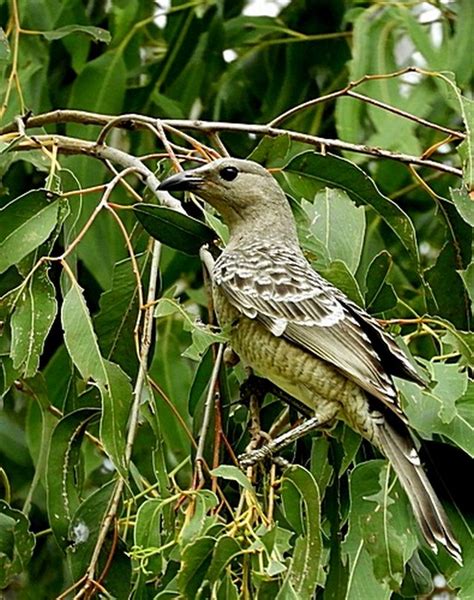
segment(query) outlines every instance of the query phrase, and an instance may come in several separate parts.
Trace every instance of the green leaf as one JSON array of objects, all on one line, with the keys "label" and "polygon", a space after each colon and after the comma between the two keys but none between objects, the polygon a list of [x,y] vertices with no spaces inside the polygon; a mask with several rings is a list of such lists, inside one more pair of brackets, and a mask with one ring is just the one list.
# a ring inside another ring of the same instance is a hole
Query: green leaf
[{"label": "green leaf", "polygon": [[110,43],[111,39],[111,35],[109,31],[98,27],[74,24],[61,27],[57,29],[49,31],[40,31],[38,33],[49,41],[60,39],[72,34],[79,33],[84,34],[91,37],[94,41],[99,42]]},{"label": "green leaf", "polygon": [[391,255],[387,251],[383,250],[374,257],[367,269],[365,283],[366,288],[365,303],[366,310],[374,314],[376,314],[392,309],[397,303],[397,298],[391,285],[387,281],[393,262]]},{"label": "green leaf", "polygon": [[325,186],[342,188],[358,204],[371,206],[374,211],[382,218],[398,237],[416,265],[420,264],[419,259],[415,230],[409,217],[393,202],[379,191],[374,181],[361,169],[352,162],[342,158],[328,154],[324,155],[309,151],[301,154],[294,158],[285,168],[283,172],[284,177],[297,196],[311,198],[318,189]]},{"label": "green leaf", "polygon": [[48,269],[45,265],[35,271],[18,298],[11,321],[12,340],[11,355],[15,369],[21,369],[24,377],[32,377],[37,371],[46,338],[54,321],[57,310],[57,304],[55,296],[55,289],[48,276]]},{"label": "green leaf", "polygon": [[178,464],[191,454],[190,440],[176,415],[176,410],[189,427],[190,421],[187,409],[187,401],[193,373],[190,361],[182,358],[181,353],[189,344],[189,334],[183,331],[182,323],[171,318],[158,320],[157,333],[157,338],[159,342],[156,346],[149,374],[160,386],[173,405],[174,411],[158,395],[155,405],[158,415],[160,431],[164,441],[164,446],[167,450],[167,461],[171,458],[172,464]]},{"label": "green leaf", "polygon": [[362,442],[361,436],[346,424],[342,424],[340,431],[336,428],[335,435],[341,444],[343,453],[339,467],[338,476],[341,477],[348,469],[355,459]]},{"label": "green leaf", "polygon": [[[97,541],[98,535],[104,519],[109,509],[109,503],[116,484],[114,479],[95,491],[86,498],[76,510],[69,527],[68,537],[71,543],[67,548],[67,555],[73,576],[75,580],[79,579],[85,572],[89,564]],[[99,570],[104,567],[111,548],[107,548],[107,544],[103,546],[103,563],[99,565]]]},{"label": "green leaf", "polygon": [[296,539],[295,547],[284,583],[289,582],[299,598],[311,598],[315,592],[320,576],[322,553],[322,545],[320,515],[320,497],[318,485],[312,474],[302,467],[298,466],[285,470],[284,481],[294,486],[299,496],[300,509],[304,525],[304,533]]},{"label": "green leaf", "polygon": [[343,553],[347,558],[349,566],[349,574],[345,599],[377,598],[386,599],[391,598],[391,589],[397,586],[406,563],[416,548],[418,543],[414,528],[414,521],[407,503],[398,484],[394,487],[390,481],[390,470],[385,461],[376,460],[356,465],[350,476],[350,487],[351,509],[349,515],[349,531],[342,547]]},{"label": "green leaf", "polygon": [[235,556],[242,552],[242,549],[238,542],[232,537],[224,534],[223,536],[219,537],[214,549],[212,559],[206,578],[213,584],[219,581],[222,577],[225,568]]},{"label": "green leaf", "polygon": [[357,281],[345,263],[340,260],[334,260],[327,268],[321,269],[318,268],[319,273],[336,287],[342,291],[352,300],[362,308],[364,305],[363,297]]},{"label": "green leaf", "polygon": [[466,188],[459,189],[450,189],[450,194],[456,208],[459,213],[466,223],[474,227],[474,197],[471,197]]},{"label": "green leaf", "polygon": [[352,274],[356,272],[360,260],[365,234],[365,212],[363,206],[356,207],[353,202],[343,190],[326,188],[317,193],[312,202],[303,201],[302,207],[308,217],[309,223],[309,231],[321,244],[326,251],[326,258],[328,263],[332,261],[339,260],[345,263]]},{"label": "green leaf", "polygon": [[[453,399],[448,396],[448,403],[446,399],[447,391],[440,387],[441,396],[436,395],[435,390],[423,391],[415,384],[397,378],[397,388],[400,389],[405,399],[405,411],[412,426],[429,439],[434,434],[442,435],[464,450],[469,456],[474,457],[474,384],[469,381],[466,392],[460,397]],[[466,377],[465,373],[458,373],[457,377],[462,381],[457,384],[458,391],[463,388]],[[455,372],[457,365],[444,365],[452,367]],[[451,376],[456,378],[454,371]]]},{"label": "green leaf", "polygon": [[4,272],[12,265],[16,264],[46,240],[56,226],[59,205],[56,195],[49,191],[39,189],[30,191],[14,199],[0,209],[0,273]]},{"label": "green leaf", "polygon": [[101,355],[87,305],[81,289],[76,281],[72,281],[71,286],[64,299],[61,311],[61,315],[64,332],[64,338],[65,344],[72,359],[85,381],[91,378],[100,384],[106,384],[107,376],[103,359]]},{"label": "green leaf", "polygon": [[192,344],[186,348],[182,355],[183,357],[188,358],[194,361],[200,361],[201,358],[211,345],[215,343],[224,343],[228,340],[224,334],[214,332],[209,325],[204,324],[198,320],[192,315],[188,314],[183,306],[176,301],[172,299],[164,297],[158,301],[155,312],[155,318],[169,317],[173,315],[178,315],[183,318],[183,330],[191,332]]},{"label": "green leaf", "polygon": [[330,461],[330,441],[325,437],[321,436],[312,438],[311,459],[311,472],[315,478],[320,492],[321,498],[323,498],[326,490],[334,475],[334,471]]},{"label": "green leaf", "polygon": [[11,52],[7,37],[6,37],[4,29],[0,27],[0,62],[7,62],[10,60]]},{"label": "green leaf", "polygon": [[245,474],[237,467],[232,465],[220,465],[220,466],[212,470],[211,474],[216,477],[220,477],[227,480],[235,481],[245,490],[255,497],[255,492],[249,480]]},{"label": "green leaf", "polygon": [[386,582],[392,590],[399,590],[403,578],[406,562],[415,549],[417,544],[415,537],[411,532],[411,544],[407,545],[407,538],[400,535],[394,527],[394,516],[391,512],[394,501],[390,497],[393,473],[387,465],[381,469],[379,477],[380,485],[380,491],[365,498],[376,503],[372,511],[360,519],[361,532],[365,543],[365,547],[372,558],[375,576],[379,581]]},{"label": "green leaf", "polygon": [[474,596],[474,579],[472,575],[474,567],[474,545],[472,542],[472,534],[469,529],[468,536],[466,539],[466,543],[463,547],[463,557],[464,567],[455,572],[448,580],[448,584],[452,587],[451,588],[456,590],[456,597],[460,600],[471,600]]},{"label": "green leaf", "polygon": [[[431,41],[428,34],[412,15],[410,9],[404,5],[390,4],[378,12],[374,6],[359,12],[354,21],[352,59],[349,63],[349,80],[354,81],[366,75],[390,73],[400,68],[399,40],[405,35],[420,53],[426,52],[424,58],[428,63],[433,53]],[[342,97],[337,100],[336,109],[336,122],[340,138],[345,140],[417,155],[421,154],[422,148],[416,130],[416,123],[385,110],[354,98]],[[425,116],[431,108],[429,83],[422,79],[416,86],[401,85],[401,78],[383,78],[379,80],[367,81],[356,88],[358,92],[421,117]],[[359,156],[351,153],[355,160],[365,160]],[[411,36],[407,31],[412,25]]]},{"label": "green leaf", "polygon": [[46,484],[47,494],[47,505],[50,524],[57,542],[64,550],[68,544],[68,531],[74,514],[80,503],[80,472],[79,465],[81,444],[86,429],[90,422],[98,416],[98,410],[89,408],[81,408],[63,417],[56,426],[52,434],[48,459]]},{"label": "green leaf", "polygon": [[212,559],[212,556],[216,541],[213,537],[205,536],[195,540],[186,546],[181,555],[181,560],[180,569],[177,578],[178,588],[183,596],[190,599],[197,597],[197,592],[205,578],[205,575]]},{"label": "green leaf", "polygon": [[132,388],[129,377],[125,374],[119,366],[108,361],[103,361],[107,377],[106,382],[99,384],[102,401],[102,415],[100,425],[101,438],[107,453],[112,460],[115,467],[121,472],[122,476],[127,476],[127,465],[125,461],[126,434],[129,415],[132,403]]},{"label": "green leaf", "polygon": [[16,577],[24,572],[32,556],[35,545],[35,537],[29,529],[29,521],[21,511],[12,508],[4,501],[0,499],[0,588],[2,589],[8,586]]},{"label": "green leaf", "polygon": [[189,398],[188,405],[190,414],[194,415],[198,403],[208,386],[213,366],[213,353],[209,347],[208,350],[203,354],[198,367],[195,372],[189,394]]},{"label": "green leaf", "polygon": [[248,157],[248,160],[252,160],[259,163],[268,168],[277,168],[284,167],[290,159],[300,153],[307,148],[305,144],[298,142],[292,141],[287,134],[283,134],[276,137],[265,136],[251,153]]},{"label": "green leaf", "polygon": [[[474,101],[461,95],[456,87],[454,87],[460,105],[466,131],[466,139],[458,146],[458,151],[461,157],[463,169],[463,181],[467,190],[472,191],[474,188]],[[472,210],[470,214],[472,217]]]},{"label": "green leaf", "polygon": [[118,470],[125,476],[127,469],[124,456],[126,443],[125,435],[129,412],[132,401],[132,388],[128,378],[119,366],[103,359],[99,349],[89,312],[80,287],[73,281],[70,289],[64,299],[62,310],[62,316],[65,344],[72,359],[79,370],[84,380],[91,378],[98,384],[101,393],[102,401],[101,435],[106,450]]},{"label": "green leaf", "polygon": [[213,343],[223,343],[227,341],[226,337],[224,335],[211,331],[209,327],[203,326],[202,324],[196,323],[196,325],[192,327],[191,331],[192,339],[192,344],[183,352],[182,356],[198,362],[204,354]]},{"label": "green leaf", "polygon": [[447,343],[454,350],[458,352],[461,356],[459,363],[460,365],[471,366],[474,364],[474,332],[470,331],[460,331],[450,327],[442,336],[443,342]]},{"label": "green leaf", "polygon": [[184,547],[193,540],[207,533],[210,526],[215,524],[216,520],[215,516],[209,516],[211,512],[217,507],[219,503],[215,494],[208,490],[199,490],[194,497],[193,512],[192,516],[186,521],[180,532],[179,539],[179,543]]},{"label": "green leaf", "polygon": [[435,265],[425,272],[426,281],[430,284],[434,300],[430,302],[429,310],[449,321],[458,329],[468,329],[470,317],[470,310],[469,299],[462,279],[456,269],[459,268],[458,262],[457,249],[456,245],[447,241],[441,250],[436,261]]},{"label": "green leaf", "polygon": [[242,15],[229,20],[225,23],[226,35],[226,40],[230,48],[251,44],[262,41],[262,37],[268,34],[282,34],[286,32],[285,28],[281,25],[274,18],[267,16],[252,16]]},{"label": "green leaf", "polygon": [[[102,355],[107,359],[119,364],[123,370],[133,377],[137,375],[139,362],[135,352],[130,352],[134,342],[134,333],[140,308],[139,304],[138,285],[137,279],[132,269],[131,259],[126,259],[115,264],[111,288],[102,294],[99,301],[100,310],[94,319],[94,328],[97,334],[99,344]],[[142,279],[142,286],[145,287],[147,283],[147,276],[148,254],[136,258]]]},{"label": "green leaf", "polygon": [[467,291],[470,297],[472,303],[474,303],[474,262],[471,262],[467,268],[463,271],[458,272],[462,278],[464,282]]},{"label": "green leaf", "polygon": [[232,578],[229,572],[225,571],[222,578],[221,578],[219,587],[216,596],[216,600],[239,600],[240,596],[239,595],[238,590],[235,584],[232,580]]},{"label": "green leaf", "polygon": [[45,483],[48,456],[52,434],[57,422],[57,418],[51,413],[51,403],[45,381],[42,374],[38,374],[34,377],[23,381],[23,387],[28,394],[36,402],[31,402],[29,406],[26,428],[28,447],[35,466],[35,471],[25,503],[22,510],[28,515],[36,490],[40,483]]},{"label": "green leaf", "polygon": [[133,208],[138,219],[150,235],[164,244],[187,254],[194,255],[198,254],[201,246],[212,241],[216,238],[216,233],[209,227],[200,221],[191,217],[168,208],[151,204],[135,204]]},{"label": "green leaf", "polygon": [[467,373],[461,371],[457,365],[447,363],[431,364],[432,374],[432,379],[435,383],[432,392],[441,404],[439,415],[442,422],[448,424],[456,417],[456,401],[464,395],[467,390],[468,382],[468,378]]},{"label": "green leaf", "polygon": [[31,459],[24,438],[24,433],[14,416],[4,409],[2,409],[2,414],[0,420],[0,454],[8,461],[15,465],[16,469],[19,473],[27,472],[31,467]]},{"label": "green leaf", "polygon": [[[162,543],[162,533],[163,503],[162,499],[151,499],[144,502],[139,508],[136,517],[136,523],[134,529],[134,545],[136,550],[146,550],[146,556],[140,559],[136,559],[139,563],[139,567],[149,573],[159,573],[163,571],[163,564],[164,559],[162,553],[158,551]],[[152,552],[153,548],[158,550],[156,552]]]}]

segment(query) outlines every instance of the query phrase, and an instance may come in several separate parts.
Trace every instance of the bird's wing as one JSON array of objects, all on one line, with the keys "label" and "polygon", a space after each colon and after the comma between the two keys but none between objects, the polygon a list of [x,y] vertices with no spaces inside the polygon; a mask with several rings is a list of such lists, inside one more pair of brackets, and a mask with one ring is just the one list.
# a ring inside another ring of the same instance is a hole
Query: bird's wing
[{"label": "bird's wing", "polygon": [[390,360],[398,365],[398,371],[404,371],[398,363],[407,363],[405,377],[416,373],[413,368],[393,340],[384,333],[375,320],[359,308],[313,270],[302,254],[296,254],[290,249],[278,247],[259,247],[255,244],[245,250],[225,251],[216,263],[213,276],[215,284],[219,286],[233,306],[249,318],[257,319],[275,335],[287,339],[330,363],[374,397],[381,400],[403,418],[396,391],[389,373],[393,372],[382,364],[381,357],[374,347],[385,352],[385,361]]}]

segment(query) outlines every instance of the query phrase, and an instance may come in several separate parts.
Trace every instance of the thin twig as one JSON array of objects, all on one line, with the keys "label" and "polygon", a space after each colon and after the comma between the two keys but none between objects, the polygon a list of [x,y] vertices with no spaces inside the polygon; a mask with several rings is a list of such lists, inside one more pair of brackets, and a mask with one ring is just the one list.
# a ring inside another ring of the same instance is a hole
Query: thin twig
[{"label": "thin twig", "polygon": [[[138,420],[143,390],[146,380],[148,356],[150,351],[153,325],[154,302],[157,290],[161,244],[155,240],[154,244],[150,272],[150,280],[147,298],[147,306],[145,310],[143,331],[141,341],[141,347],[140,366],[134,390],[132,407],[130,413],[128,430],[125,451],[124,462],[127,466],[130,461],[138,424]],[[94,577],[101,551],[110,527],[117,514],[118,508],[126,481],[120,477],[117,481],[111,497],[106,515],[102,522],[91,559],[86,572],[87,581],[75,598],[80,598],[87,593],[94,584]]]},{"label": "thin twig", "polygon": [[364,102],[375,106],[425,126],[445,133],[455,138],[465,139],[465,135],[464,133],[442,126],[422,118],[403,110],[375,99],[353,91],[349,90],[346,95],[360,100]]},{"label": "thin twig", "polygon": [[453,137],[463,139],[466,137],[464,133],[434,123],[393,106],[351,90],[369,81],[394,78],[413,72],[419,72],[416,67],[411,66],[391,73],[376,75],[366,75],[355,81],[349,82],[347,86],[341,89],[326,95],[307,101],[296,106],[283,113],[268,123],[268,126],[275,127],[290,117],[306,109],[328,101],[336,99],[343,96],[349,96],[374,105],[378,107],[428,127],[447,133]]},{"label": "thin twig", "polygon": [[201,429],[199,435],[199,441],[195,460],[197,472],[196,473],[196,482],[198,486],[202,485],[204,482],[204,477],[202,472],[202,468],[204,457],[204,448],[206,439],[206,435],[209,428],[212,410],[214,403],[215,388],[222,361],[224,350],[224,344],[219,344],[217,355],[215,360],[206,398],[203,419]]}]

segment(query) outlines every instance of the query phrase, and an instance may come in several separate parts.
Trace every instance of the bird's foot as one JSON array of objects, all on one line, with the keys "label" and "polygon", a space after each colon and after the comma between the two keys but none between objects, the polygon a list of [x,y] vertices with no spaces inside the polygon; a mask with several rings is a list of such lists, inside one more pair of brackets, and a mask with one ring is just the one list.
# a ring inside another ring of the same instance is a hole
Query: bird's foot
[{"label": "bird's foot", "polygon": [[282,468],[286,468],[290,466],[290,462],[279,456],[274,456],[274,450],[270,441],[270,443],[258,448],[249,451],[239,456],[238,459],[241,467],[246,468],[250,467],[262,462],[270,461]]},{"label": "bird's foot", "polygon": [[270,458],[278,464],[290,465],[287,460],[274,456],[277,452],[313,430],[318,429],[327,425],[328,421],[318,416],[314,416],[306,420],[299,425],[288,431],[269,441],[262,447],[253,449],[239,456],[239,461],[242,467],[249,467]]}]

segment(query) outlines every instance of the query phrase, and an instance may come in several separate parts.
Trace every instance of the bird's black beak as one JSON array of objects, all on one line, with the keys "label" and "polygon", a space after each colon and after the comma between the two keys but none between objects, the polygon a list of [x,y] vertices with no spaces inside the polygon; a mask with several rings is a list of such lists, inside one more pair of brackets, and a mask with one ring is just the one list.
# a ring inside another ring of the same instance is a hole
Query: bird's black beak
[{"label": "bird's black beak", "polygon": [[192,171],[183,171],[164,180],[158,187],[158,191],[190,191],[198,189],[203,182],[203,178],[194,172]]}]

